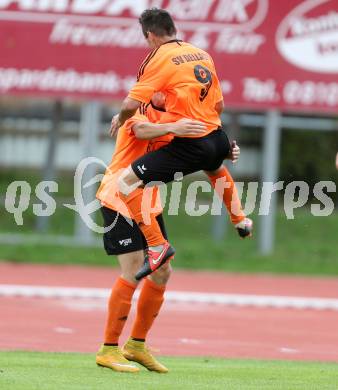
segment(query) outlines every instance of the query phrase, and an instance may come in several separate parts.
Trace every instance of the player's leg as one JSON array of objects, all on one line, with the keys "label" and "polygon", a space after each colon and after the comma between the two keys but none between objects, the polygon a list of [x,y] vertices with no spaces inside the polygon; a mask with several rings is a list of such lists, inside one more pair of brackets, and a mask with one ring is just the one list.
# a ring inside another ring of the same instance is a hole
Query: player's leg
[{"label": "player's leg", "polygon": [[[143,251],[139,251],[118,256],[118,259],[121,266],[121,276],[115,282],[112,288],[108,304],[108,311],[104,334],[104,341],[96,356],[96,363],[101,366],[109,368],[115,371],[124,372],[139,372],[138,368],[130,363],[124,356],[118,344],[120,336],[124,327],[129,314],[133,295],[137,286],[137,284],[133,276],[136,268],[139,267],[143,260]],[[130,282],[133,278],[134,282]]]},{"label": "player's leg", "polygon": [[[215,166],[216,162],[221,161],[229,155],[230,151],[230,144],[224,132],[220,129],[204,137],[191,139],[176,138],[166,146],[160,149],[147,154],[133,162],[127,169],[124,175],[121,175],[118,181],[119,192],[121,197],[125,197],[132,196],[135,186],[144,185],[158,182],[167,183],[174,180],[175,174],[180,172],[184,175],[206,169],[211,166],[211,170],[219,167],[220,163]],[[162,264],[173,256],[174,250],[167,241],[156,245],[149,245],[149,249],[145,260],[148,264],[149,273],[156,269],[157,264]],[[143,224],[139,225],[148,243],[148,233]],[[133,217],[139,222],[139,218],[133,216],[139,214],[139,210],[131,210]],[[145,276],[148,274],[138,274],[136,278]]]},{"label": "player's leg", "polygon": [[219,197],[223,200],[224,205],[225,205],[230,216],[231,221],[235,225],[240,222],[246,217],[242,209],[241,202],[239,198],[236,186],[230,173],[226,167],[223,165],[217,169],[213,171],[205,171],[213,187],[217,193]]},{"label": "player's leg", "polygon": [[226,207],[229,214],[232,222],[238,233],[241,238],[251,237],[253,229],[253,221],[245,216],[241,204],[236,186],[234,181],[230,173],[223,164],[218,168],[211,171],[205,171],[209,178],[212,185],[220,198],[223,202]]},{"label": "player's leg", "polygon": [[[162,305],[165,288],[171,273],[171,267],[169,261],[159,268],[146,279],[145,280],[138,303],[138,307],[136,319],[133,326],[131,336],[137,339],[145,339],[147,334],[151,327]],[[157,219],[165,238],[167,239],[167,235],[162,215],[158,215]]]},{"label": "player's leg", "polygon": [[230,216],[231,221],[237,230],[239,234],[242,238],[248,237],[252,235],[253,224],[251,219],[247,218],[246,217],[243,211],[241,203],[235,183],[230,173],[227,168],[223,164],[219,168],[213,171],[205,171],[209,178],[212,185],[219,196],[223,201],[224,205],[225,205]]},{"label": "player's leg", "polygon": [[123,200],[127,206],[133,219],[137,224],[141,230],[146,239],[148,246],[152,247],[155,246],[164,244],[166,240],[163,236],[159,225],[156,219],[156,214],[152,212],[150,202],[144,202],[145,192],[142,188],[138,188],[134,190],[128,195],[123,197]]},{"label": "player's leg", "polygon": [[[160,226],[158,223],[156,216],[158,214],[158,210],[154,210],[152,204],[157,203],[153,196],[159,196],[159,192],[155,195],[152,188],[144,190],[137,188],[130,193],[124,195],[120,193],[120,196],[128,208],[131,216],[137,224],[146,240],[148,247],[144,266],[136,276],[136,280],[139,280],[144,277],[153,272],[160,267],[167,261],[172,258],[175,252],[173,247],[169,244],[163,234]],[[147,193],[149,189],[153,193],[151,194]]]},{"label": "player's leg", "polygon": [[[171,142],[170,144],[143,156],[132,163],[119,178],[118,183],[119,194],[124,203],[129,198],[133,197],[135,193],[135,187],[142,185],[154,185],[159,182],[166,183],[173,181],[177,172],[181,172],[185,175],[199,170],[196,162],[202,158],[192,158],[186,153],[187,149],[186,147],[182,150],[173,146],[176,142]],[[152,239],[153,234],[151,225],[143,224],[142,213],[142,206],[139,201],[128,207],[131,214],[138,224],[148,244],[148,249],[145,261],[148,265],[149,272],[145,273],[138,273],[137,279],[144,277],[152,272],[174,256],[175,250],[163,236],[157,235],[156,241]],[[199,149],[195,148],[198,154]]]},{"label": "player's leg", "polygon": [[104,234],[104,245],[108,255],[117,255],[122,274],[117,279],[112,288],[108,304],[108,310],[104,336],[104,341],[96,356],[96,361],[98,365],[110,368],[115,371],[130,372],[137,372],[140,370],[131,364],[123,355],[118,345],[120,335],[123,329],[129,314],[133,295],[137,286],[137,282],[134,277],[135,274],[143,262],[144,256],[143,251],[145,244],[137,225],[135,223],[131,226],[120,214],[120,216],[114,211],[104,207],[102,211],[106,227],[111,225],[113,221],[117,218],[116,223],[112,230]]},{"label": "player's leg", "polygon": [[154,321],[158,314],[162,306],[164,299],[164,294],[171,272],[171,267],[170,263],[167,263],[150,275],[144,282],[138,302],[137,313],[131,332],[131,337],[138,340],[145,341],[148,333],[152,326]]},{"label": "player's leg", "polygon": [[[214,149],[212,155],[214,157],[206,161],[203,169],[208,175],[212,176],[211,181],[216,185],[217,181],[219,181],[220,189],[219,195],[232,213],[232,219],[240,237],[244,238],[252,235],[253,224],[251,219],[245,217],[241,207],[241,205],[236,188],[235,184],[230,174],[223,165],[223,160],[228,159],[231,154],[232,147],[226,134],[224,131],[216,131],[214,135],[212,142],[210,142],[210,148]],[[229,190],[223,188],[222,183],[223,179],[229,181]],[[217,188],[214,189],[218,192]]]},{"label": "player's leg", "polygon": [[150,276],[144,280],[144,283],[138,300],[136,317],[132,328],[131,335],[122,350],[125,357],[129,360],[137,362],[151,371],[155,371],[161,373],[167,373],[168,369],[155,358],[147,346],[146,341],[147,335],[160,311],[164,300],[164,294],[167,280],[169,279],[171,268],[170,263],[166,262],[161,268],[157,270]]},{"label": "player's leg", "polygon": [[[143,268],[136,274],[136,279],[139,280],[153,272],[164,264],[164,263],[173,258],[175,251],[163,235],[155,217],[154,214],[148,212],[148,210],[143,210],[144,206],[142,199],[144,192],[139,188],[135,188],[135,186],[140,184],[140,179],[135,174],[131,166],[129,166],[121,176],[118,181],[119,190],[119,194],[121,198],[127,205],[131,215],[138,225],[144,236],[147,242],[148,247]],[[149,217],[147,222],[144,219],[145,213]],[[138,191],[142,195],[138,196]]]},{"label": "player's leg", "polygon": [[138,251],[117,256],[121,270],[121,274],[117,279],[113,285],[108,303],[108,313],[105,330],[104,343],[106,345],[117,345],[124,326],[128,317],[130,311],[132,298],[137,286],[137,282],[134,277],[135,274],[142,264],[143,260],[143,251]]},{"label": "player's leg", "polygon": [[[171,266],[169,262],[167,262],[160,268],[146,278],[142,287],[138,301],[137,308],[136,317],[131,330],[131,336],[123,348],[124,355],[127,359],[138,362],[144,366],[149,370],[164,373],[168,372],[168,369],[159,362],[150,352],[146,345],[146,338],[154,322],[158,315],[164,300],[164,294],[171,272]],[[163,230],[165,238],[166,234],[162,217],[159,215],[159,223]]]}]

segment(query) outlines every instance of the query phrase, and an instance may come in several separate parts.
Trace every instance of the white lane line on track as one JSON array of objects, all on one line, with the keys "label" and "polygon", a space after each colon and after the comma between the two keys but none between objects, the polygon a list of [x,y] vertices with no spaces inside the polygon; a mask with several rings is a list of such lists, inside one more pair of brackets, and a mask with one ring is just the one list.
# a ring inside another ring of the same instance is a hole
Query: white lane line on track
[{"label": "white lane line on track", "polygon": [[53,329],[56,333],[67,334],[72,334],[74,333],[74,329],[62,327],[56,327]]},{"label": "white lane line on track", "polygon": [[[166,302],[228,305],[242,307],[248,306],[255,307],[283,308],[306,309],[329,310],[338,311],[338,299],[330,298],[303,297],[281,296],[268,296],[254,295],[232,294],[191,292],[179,291],[167,291],[166,296]],[[101,288],[85,288],[63,287],[16,285],[10,285],[0,284],[0,297],[29,297],[48,298],[107,299],[110,294],[110,290]],[[137,290],[133,298],[137,299],[139,292]]]},{"label": "white lane line on track", "polygon": [[285,347],[281,347],[279,350],[280,352],[288,354],[296,354],[300,352],[299,350],[292,348]]}]

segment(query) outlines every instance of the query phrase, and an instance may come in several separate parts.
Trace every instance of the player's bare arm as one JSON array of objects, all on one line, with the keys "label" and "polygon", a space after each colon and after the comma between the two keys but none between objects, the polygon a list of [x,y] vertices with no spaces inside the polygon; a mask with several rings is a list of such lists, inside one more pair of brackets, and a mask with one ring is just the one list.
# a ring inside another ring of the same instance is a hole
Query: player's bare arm
[{"label": "player's bare arm", "polygon": [[110,134],[112,137],[115,136],[119,128],[130,118],[134,115],[141,104],[142,103],[134,99],[127,97],[123,102],[121,108],[121,110],[119,114],[114,116],[111,123]]},{"label": "player's bare arm", "polygon": [[219,115],[221,115],[224,109],[224,101],[222,100],[218,102],[217,102],[215,106],[215,109]]},{"label": "player's bare arm", "polygon": [[138,122],[133,125],[132,129],[137,139],[151,139],[170,134],[181,136],[190,136],[201,135],[207,131],[206,126],[201,122],[188,119],[183,119],[178,121],[164,124],[156,124],[149,122]]}]

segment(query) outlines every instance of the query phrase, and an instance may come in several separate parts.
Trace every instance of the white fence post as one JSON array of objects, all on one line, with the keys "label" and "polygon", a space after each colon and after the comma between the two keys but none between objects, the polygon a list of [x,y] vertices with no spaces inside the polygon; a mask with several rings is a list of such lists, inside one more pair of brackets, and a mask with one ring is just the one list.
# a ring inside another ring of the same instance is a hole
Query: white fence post
[{"label": "white fence post", "polygon": [[[43,180],[50,181],[56,179],[56,155],[60,134],[62,119],[63,106],[61,101],[56,101],[53,107],[53,111],[52,124],[48,134],[48,143],[45,164],[43,171]],[[48,230],[49,224],[49,217],[39,216],[36,222],[36,227],[39,232],[44,232]]]},{"label": "white fence post", "polygon": [[[280,117],[280,113],[277,111],[269,111],[266,116],[266,124],[264,132],[263,151],[262,182],[271,182],[275,183],[278,179],[279,164],[280,158],[280,142],[281,138]],[[270,207],[268,215],[260,216],[259,219],[259,249],[262,254],[268,254],[272,253],[274,249],[275,237],[276,213],[277,209],[277,196],[276,192],[271,194],[262,192],[261,204],[268,204],[270,201]]]},{"label": "white fence post", "polygon": [[[81,110],[80,133],[79,139],[82,151],[82,158],[95,156],[97,149],[97,143],[101,120],[101,104],[98,102],[93,101],[84,103]],[[93,233],[85,224],[82,220],[79,214],[76,214],[75,229],[75,235],[77,240],[86,245],[90,245],[93,240]],[[96,187],[93,185],[86,189],[82,188],[82,193],[84,204],[86,204],[95,199]],[[92,164],[86,168],[82,178],[83,183],[86,183],[96,175],[96,167]]]}]

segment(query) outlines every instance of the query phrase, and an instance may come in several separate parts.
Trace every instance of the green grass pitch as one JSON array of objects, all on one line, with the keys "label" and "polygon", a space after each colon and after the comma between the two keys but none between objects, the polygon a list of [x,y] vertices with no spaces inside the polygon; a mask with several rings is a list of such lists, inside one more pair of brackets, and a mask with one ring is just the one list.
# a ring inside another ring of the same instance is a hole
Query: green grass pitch
[{"label": "green grass pitch", "polygon": [[187,389],[265,390],[334,390],[338,389],[338,365],[333,363],[318,363],[273,361],[231,360],[208,358],[182,358],[164,357],[160,360],[170,368],[169,374],[158,374],[149,372],[142,368],[141,372],[137,374],[116,373],[108,369],[97,367],[94,360],[95,354],[55,353],[23,352],[0,352],[0,389],[7,390],[39,390],[90,389],[97,390],[114,389],[171,390]]}]

